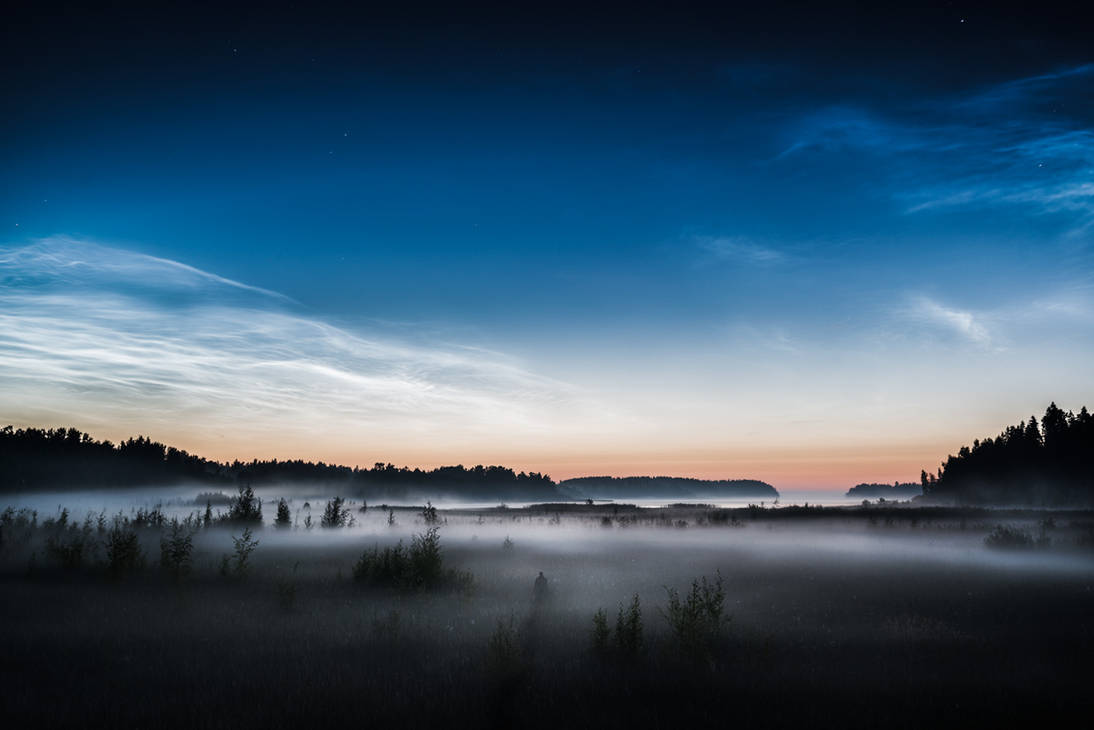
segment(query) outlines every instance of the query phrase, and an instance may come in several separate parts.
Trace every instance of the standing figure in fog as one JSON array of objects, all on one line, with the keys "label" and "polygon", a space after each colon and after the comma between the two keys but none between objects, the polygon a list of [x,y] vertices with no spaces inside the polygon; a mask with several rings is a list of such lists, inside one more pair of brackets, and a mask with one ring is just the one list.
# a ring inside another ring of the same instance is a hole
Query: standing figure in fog
[{"label": "standing figure in fog", "polygon": [[533,603],[538,605],[544,603],[548,594],[548,582],[541,570],[538,576],[535,580],[533,590]]}]

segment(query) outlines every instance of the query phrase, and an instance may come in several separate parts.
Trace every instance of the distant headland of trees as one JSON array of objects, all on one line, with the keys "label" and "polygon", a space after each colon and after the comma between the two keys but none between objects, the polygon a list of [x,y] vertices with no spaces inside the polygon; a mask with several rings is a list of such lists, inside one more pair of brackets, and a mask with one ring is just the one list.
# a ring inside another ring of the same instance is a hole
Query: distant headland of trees
[{"label": "distant headland of trees", "polygon": [[559,488],[576,496],[595,499],[642,498],[697,498],[701,499],[754,497],[774,499],[780,495],[773,486],[763,481],[743,479],[717,480],[661,476],[635,476],[625,477],[591,476],[559,481]]},{"label": "distant headland of trees", "polygon": [[921,484],[926,500],[968,504],[991,504],[1047,506],[1094,505],[1094,419],[1084,406],[1078,414],[1063,411],[1053,402],[1047,408],[1039,423],[1035,416],[1005,429],[998,437],[974,441],[972,447],[962,446],[957,455],[950,455],[935,474],[921,472]]},{"label": "distant headland of trees", "polygon": [[573,499],[664,497],[778,497],[772,485],[752,480],[711,481],[665,477],[596,477],[569,480],[556,484],[547,474],[518,472],[504,466],[445,466],[429,470],[376,463],[371,469],[297,460],[264,460],[216,462],[140,436],[115,444],[98,440],[74,428],[41,429],[0,427],[0,493],[42,490],[69,490],[95,488],[124,488],[189,484],[211,487],[297,485],[315,486],[367,499],[442,498],[447,497],[479,501],[499,500],[544,502]]},{"label": "distant headland of trees", "polygon": [[849,489],[845,496],[849,497],[864,498],[907,499],[921,495],[923,491],[921,484],[911,482],[905,483],[895,482],[894,484],[874,483],[861,483]]}]

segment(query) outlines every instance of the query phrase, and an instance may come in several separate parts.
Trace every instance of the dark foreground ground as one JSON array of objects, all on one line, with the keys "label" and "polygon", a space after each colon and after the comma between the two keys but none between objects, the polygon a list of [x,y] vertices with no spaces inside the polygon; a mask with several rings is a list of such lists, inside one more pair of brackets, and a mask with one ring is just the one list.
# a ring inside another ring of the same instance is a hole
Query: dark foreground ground
[{"label": "dark foreground ground", "polygon": [[[214,527],[196,535],[193,571],[177,581],[157,570],[159,532],[142,528],[146,568],[111,578],[98,555],[66,569],[45,555],[43,527],[16,540],[8,529],[0,557],[0,716],[7,727],[593,727],[925,727],[1051,725],[1084,726],[1094,721],[1092,656],[1094,620],[1094,555],[1088,548],[1089,514],[1056,515],[1046,546],[994,551],[982,544],[996,518],[955,513],[886,521],[883,515],[780,517],[743,513],[734,522],[689,511],[620,523],[618,512],[508,511],[451,514],[440,530],[446,564],[474,573],[473,588],[406,591],[363,587],[352,580],[352,565],[365,546],[389,544],[425,528],[408,514],[392,529],[378,519],[347,530],[259,531],[253,567],[246,577],[221,577],[217,565],[238,530]],[[665,621],[666,587],[685,590],[694,577],[716,575],[724,576],[728,621],[718,638],[696,651],[682,647]],[[613,628],[619,606],[638,594],[642,613],[642,647],[635,652],[593,649],[593,612],[603,607]],[[550,578],[551,597],[537,609],[531,601],[532,580],[540,569]],[[1033,533],[1043,516],[1007,513]]]}]

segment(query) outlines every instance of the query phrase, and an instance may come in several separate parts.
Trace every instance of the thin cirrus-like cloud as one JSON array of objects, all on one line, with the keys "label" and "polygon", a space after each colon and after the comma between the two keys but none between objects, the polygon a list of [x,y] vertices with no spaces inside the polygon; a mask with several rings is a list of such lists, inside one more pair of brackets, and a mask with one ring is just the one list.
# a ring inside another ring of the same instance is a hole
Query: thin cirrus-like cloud
[{"label": "thin cirrus-like cloud", "polygon": [[1034,343],[1049,340],[1065,340],[1085,336],[1094,322],[1094,304],[1089,287],[1083,284],[1060,287],[1056,290],[1034,298],[1018,298],[993,307],[975,309],[956,305],[925,295],[910,296],[906,307],[899,314],[899,319],[935,336],[944,336],[985,351],[1000,352],[1020,343],[1025,350],[1036,349]]},{"label": "thin cirrus-like cloud", "polygon": [[993,345],[993,336],[982,316],[969,310],[961,309],[946,305],[927,297],[917,297],[912,301],[909,313],[911,317],[929,326],[958,337],[976,346],[987,348]]},{"label": "thin cirrus-like cloud", "polygon": [[276,432],[308,438],[333,433],[342,440],[382,441],[443,438],[449,443],[468,443],[480,437],[515,439],[547,429],[575,393],[569,386],[536,375],[496,353],[454,346],[419,346],[365,336],[306,315],[286,297],[175,262],[96,244],[58,238],[0,251],[0,387],[6,395],[0,406],[0,420],[124,424],[143,429],[177,431],[182,423],[206,431],[256,437]]},{"label": "thin cirrus-like cloud", "polygon": [[1082,232],[1094,224],[1094,108],[1085,92],[1094,78],[1094,63],[993,85],[957,99],[935,99],[929,103],[882,109],[865,106],[833,106],[815,111],[796,122],[792,139],[778,158],[783,160],[812,152],[843,153],[857,150],[884,157],[891,197],[903,203],[909,213],[965,207],[1020,206],[1037,213],[1070,215],[1073,231]]},{"label": "thin cirrus-like cloud", "polygon": [[697,241],[698,246],[715,260],[759,266],[772,265],[784,263],[789,260],[789,256],[780,250],[759,244],[747,238],[741,237],[704,237]]}]

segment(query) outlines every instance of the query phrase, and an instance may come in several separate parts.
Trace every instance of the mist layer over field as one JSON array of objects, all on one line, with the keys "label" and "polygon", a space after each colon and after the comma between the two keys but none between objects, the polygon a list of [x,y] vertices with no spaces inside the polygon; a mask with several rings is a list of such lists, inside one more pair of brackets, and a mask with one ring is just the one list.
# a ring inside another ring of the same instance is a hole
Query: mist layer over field
[{"label": "mist layer over field", "polygon": [[[4,716],[81,725],[112,718],[160,726],[275,727],[338,722],[352,714],[378,724],[496,726],[720,724],[728,719],[760,725],[800,725],[821,708],[840,712],[841,724],[912,726],[933,718],[960,721],[1056,715],[1090,708],[1086,691],[1094,614],[1094,517],[1090,513],[915,509],[907,507],[715,509],[700,505],[653,508],[579,504],[441,510],[433,519],[419,507],[349,506],[352,527],[319,528],[324,503],[292,501],[293,528],[258,527],[247,571],[225,571],[243,528],[235,524],[193,528],[193,565],[184,577],[169,580],[156,565],[167,526],[133,528],[146,563],[123,577],[108,573],[95,513],[87,521],[71,501],[68,533],[84,529],[90,540],[80,566],[63,565],[49,555],[59,513],[41,514],[33,531],[6,517],[0,563],[3,654]],[[356,567],[364,551],[410,545],[435,526],[445,567],[472,577],[457,587],[390,588],[357,580]],[[719,580],[724,590],[723,620],[698,650],[682,640],[671,619],[672,590],[686,598],[694,579]],[[997,549],[985,541],[1001,524],[1040,540],[1024,549]],[[640,642],[635,649],[619,642],[617,622],[638,601]],[[602,609],[607,619],[608,643],[597,646],[593,618]],[[199,513],[191,495],[179,493],[168,510]],[[534,601],[534,579],[543,571],[547,594]]]}]

